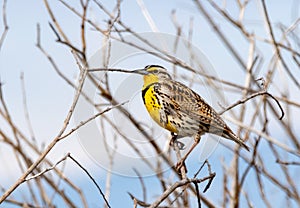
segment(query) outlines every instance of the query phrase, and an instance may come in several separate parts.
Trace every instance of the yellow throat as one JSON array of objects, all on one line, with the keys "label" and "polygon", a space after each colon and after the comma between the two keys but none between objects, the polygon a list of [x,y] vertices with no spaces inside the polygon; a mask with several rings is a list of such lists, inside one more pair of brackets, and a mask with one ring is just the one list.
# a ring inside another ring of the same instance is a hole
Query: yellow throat
[{"label": "yellow throat", "polygon": [[144,89],[151,84],[154,83],[158,82],[159,80],[158,76],[154,74],[147,74],[149,75],[144,75],[143,78],[144,82],[143,89]]}]

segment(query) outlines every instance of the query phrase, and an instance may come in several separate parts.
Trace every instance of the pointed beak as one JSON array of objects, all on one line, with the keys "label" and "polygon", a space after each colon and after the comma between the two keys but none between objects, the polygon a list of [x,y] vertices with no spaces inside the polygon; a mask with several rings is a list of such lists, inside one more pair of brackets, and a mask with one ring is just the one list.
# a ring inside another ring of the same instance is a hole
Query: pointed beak
[{"label": "pointed beak", "polygon": [[148,75],[150,73],[148,72],[144,69],[139,69],[131,71],[133,73],[144,75]]}]

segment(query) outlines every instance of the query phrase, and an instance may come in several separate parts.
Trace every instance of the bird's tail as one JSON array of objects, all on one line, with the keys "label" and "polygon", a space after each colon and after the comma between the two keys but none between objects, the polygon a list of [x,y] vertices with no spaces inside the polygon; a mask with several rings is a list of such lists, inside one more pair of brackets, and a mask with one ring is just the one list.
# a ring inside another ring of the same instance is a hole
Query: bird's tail
[{"label": "bird's tail", "polygon": [[245,144],[243,140],[238,137],[233,133],[231,129],[227,128],[229,129],[225,129],[225,131],[224,131],[222,136],[226,138],[234,141],[244,148],[248,151],[250,151],[250,148]]}]

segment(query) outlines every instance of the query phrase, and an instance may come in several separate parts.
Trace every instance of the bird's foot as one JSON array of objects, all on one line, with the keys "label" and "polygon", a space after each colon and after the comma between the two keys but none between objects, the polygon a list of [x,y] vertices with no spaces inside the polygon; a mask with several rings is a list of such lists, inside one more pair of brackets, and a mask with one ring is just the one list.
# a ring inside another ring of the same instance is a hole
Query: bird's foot
[{"label": "bird's foot", "polygon": [[181,150],[185,149],[185,144],[177,140],[177,135],[175,133],[171,133],[172,138],[171,139],[169,145],[172,147],[174,147],[175,143],[178,147],[180,151]]},{"label": "bird's foot", "polygon": [[179,150],[184,150],[185,148],[185,144],[184,143],[177,140],[175,140],[171,139],[169,145],[172,147],[174,147],[175,144],[178,146]]},{"label": "bird's foot", "polygon": [[184,150],[185,148],[185,144],[184,143],[177,140],[175,141],[179,149],[180,150]]}]

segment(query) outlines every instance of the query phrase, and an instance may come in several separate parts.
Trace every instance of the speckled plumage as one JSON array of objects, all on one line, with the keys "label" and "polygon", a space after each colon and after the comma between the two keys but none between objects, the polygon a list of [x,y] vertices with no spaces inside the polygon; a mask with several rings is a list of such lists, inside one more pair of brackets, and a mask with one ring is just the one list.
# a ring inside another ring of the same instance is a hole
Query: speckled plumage
[{"label": "speckled plumage", "polygon": [[234,141],[249,150],[242,140],[236,136],[212,107],[205,102],[203,98],[191,89],[183,84],[172,79],[171,77],[163,67],[155,65],[150,65],[139,71],[139,73],[144,75],[144,84],[142,92],[143,101],[151,117],[162,127],[178,135],[178,137],[195,136],[195,135],[200,136],[206,133],[212,133]]}]

